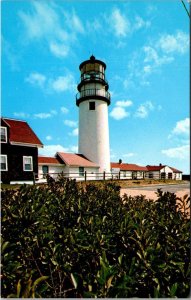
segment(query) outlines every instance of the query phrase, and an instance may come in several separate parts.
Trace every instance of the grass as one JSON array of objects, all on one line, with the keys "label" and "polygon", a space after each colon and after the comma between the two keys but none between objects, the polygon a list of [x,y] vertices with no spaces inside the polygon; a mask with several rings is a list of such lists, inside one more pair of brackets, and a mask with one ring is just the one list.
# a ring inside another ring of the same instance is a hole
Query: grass
[{"label": "grass", "polygon": [[3,184],[2,182],[1,187],[1,189],[8,189],[13,190],[17,189],[22,185],[20,184]]},{"label": "grass", "polygon": [[165,185],[172,184],[183,184],[188,182],[189,181],[181,180],[177,180],[179,181],[167,179],[163,180],[164,179],[159,180],[153,179],[135,180],[127,180],[123,179],[125,180],[118,180],[110,181],[108,180],[104,182],[105,181],[99,180],[101,181],[92,181],[82,182],[78,182],[79,185],[84,187],[85,186],[91,183],[95,184],[97,187],[98,185],[100,186],[104,185],[105,182],[115,182],[117,184],[122,188],[142,186],[147,186],[159,184],[167,184]]},{"label": "grass", "polygon": [[[85,181],[77,182],[78,185],[84,187],[89,184],[93,184],[97,186],[101,186],[105,184],[105,183],[114,182],[117,184],[122,188],[132,187],[139,186],[139,187],[143,186],[159,184],[183,184],[189,182],[185,180],[177,180],[179,181],[167,179],[165,180],[161,179],[161,180],[152,179],[136,180],[129,180],[123,179],[125,180],[115,180],[111,181],[109,180],[105,181],[101,180],[95,181],[95,180],[84,182]],[[1,187],[1,189],[8,189],[12,190],[17,189],[22,185],[20,184],[3,184],[2,182]],[[42,183],[40,184],[37,183],[36,185],[43,185]]]}]

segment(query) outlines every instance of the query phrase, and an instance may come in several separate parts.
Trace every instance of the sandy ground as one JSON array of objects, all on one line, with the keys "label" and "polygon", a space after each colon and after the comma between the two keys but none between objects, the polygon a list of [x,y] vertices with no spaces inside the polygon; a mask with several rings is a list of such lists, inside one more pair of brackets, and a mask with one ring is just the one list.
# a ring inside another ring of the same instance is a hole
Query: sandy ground
[{"label": "sandy ground", "polygon": [[[129,196],[145,195],[147,199],[148,198],[151,199],[156,200],[157,198],[156,190],[145,190],[140,188],[138,189],[133,189],[127,188],[129,189],[121,189],[121,196],[125,194],[125,193]],[[183,189],[176,192],[177,197],[183,198],[182,197],[187,194],[190,195],[190,190],[188,189]]]},{"label": "sandy ground", "polygon": [[[157,199],[156,188],[157,187],[153,187],[153,189],[149,190],[143,189],[145,188],[139,187],[141,188],[135,188],[121,189],[120,193],[122,197],[125,193],[126,194],[129,196],[135,196],[142,195],[146,196],[146,199],[151,199],[155,201]],[[178,197],[182,199],[186,195],[190,196],[190,190],[191,189],[187,188],[180,187],[180,189],[174,191],[170,191],[170,192],[174,192],[176,195]],[[180,207],[179,208],[184,212],[186,212],[188,218],[190,218],[190,200],[189,203],[186,203],[187,197],[184,202],[185,204],[185,208],[183,208],[181,201],[180,202],[177,198],[177,204],[180,205],[182,206]],[[164,189],[168,190],[168,186]]]}]

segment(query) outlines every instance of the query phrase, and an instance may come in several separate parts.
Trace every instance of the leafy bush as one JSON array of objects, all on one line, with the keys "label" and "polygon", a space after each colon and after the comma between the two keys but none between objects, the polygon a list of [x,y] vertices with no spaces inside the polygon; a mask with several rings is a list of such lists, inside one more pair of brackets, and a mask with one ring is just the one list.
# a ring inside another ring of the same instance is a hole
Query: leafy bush
[{"label": "leafy bush", "polygon": [[[112,183],[108,183],[101,187],[90,184],[84,189],[80,188],[75,181],[70,181],[60,176],[58,183],[49,177],[48,186],[23,186],[14,191],[2,190],[2,297],[76,297],[124,297],[187,297],[189,293],[189,257],[190,253],[189,228],[189,220],[185,211],[180,210],[176,203],[176,195],[169,193],[162,193],[159,189],[157,201],[147,200],[144,196],[130,197],[126,195],[121,199],[120,194],[120,188]],[[182,200],[189,202],[188,197]]]}]

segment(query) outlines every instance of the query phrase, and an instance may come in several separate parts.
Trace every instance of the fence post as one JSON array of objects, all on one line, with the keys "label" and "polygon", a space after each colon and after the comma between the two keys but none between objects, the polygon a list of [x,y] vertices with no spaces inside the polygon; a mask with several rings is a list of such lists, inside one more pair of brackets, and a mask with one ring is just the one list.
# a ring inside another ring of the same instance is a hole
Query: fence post
[{"label": "fence post", "polygon": [[33,185],[35,185],[35,172],[33,172]]},{"label": "fence post", "polygon": [[87,180],[87,171],[85,171],[85,183]]},{"label": "fence post", "polygon": [[120,170],[119,172],[119,181],[120,179]]},{"label": "fence post", "polygon": [[105,170],[103,173],[103,179],[105,182]]}]

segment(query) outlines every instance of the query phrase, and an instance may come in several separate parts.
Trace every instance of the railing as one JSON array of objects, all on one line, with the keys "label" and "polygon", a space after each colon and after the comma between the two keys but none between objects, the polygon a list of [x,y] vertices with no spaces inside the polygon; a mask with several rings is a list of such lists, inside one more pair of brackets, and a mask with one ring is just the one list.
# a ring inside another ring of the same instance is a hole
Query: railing
[{"label": "railing", "polygon": [[180,180],[179,176],[175,176],[177,175],[173,173],[166,173],[160,174],[148,172],[147,171],[143,172],[137,172],[139,171],[133,172],[126,172],[126,173],[118,171],[108,172],[96,173],[98,172],[92,172],[90,173],[86,171],[82,172],[84,173],[75,172],[71,173],[62,172],[58,173],[50,173],[52,172],[46,173],[34,174],[34,183],[48,182],[47,181],[47,175],[48,175],[54,179],[57,180],[58,176],[62,174],[65,178],[74,179],[77,181],[99,180],[137,180],[137,183],[139,183],[139,180],[165,180],[173,179],[176,180]]},{"label": "railing", "polygon": [[144,180],[142,179],[151,180],[165,180],[172,179],[176,180],[181,178],[176,178],[173,173],[171,178],[167,173],[161,175],[161,174],[152,173],[152,175],[151,176],[151,172],[140,172],[142,173],[136,172],[127,172],[126,174],[123,172],[104,172],[106,171],[99,173],[95,172],[91,173],[84,171],[84,173],[75,172],[71,173],[62,172],[58,173],[48,173],[34,174],[34,181],[37,182],[46,182],[47,180],[47,175],[48,175],[54,179],[57,180],[59,175],[66,177],[64,178],[75,179],[78,181],[100,180]]},{"label": "railing", "polygon": [[110,173],[105,172],[99,173],[96,172],[90,173],[86,171],[82,172],[84,173],[77,172],[69,173],[64,172],[58,173],[48,173],[40,174],[38,175],[38,179],[39,181],[43,180],[46,181],[47,175],[51,177],[56,180],[60,174],[66,178],[75,179],[78,181],[97,180],[103,180],[114,179],[118,179],[120,178],[120,174],[118,173],[113,174],[109,172]]},{"label": "railing", "polygon": [[100,89],[88,89],[81,91],[82,92],[76,94],[76,100],[79,100],[81,98],[91,96],[100,96],[108,99],[109,101],[110,99],[110,93],[107,91]]}]

